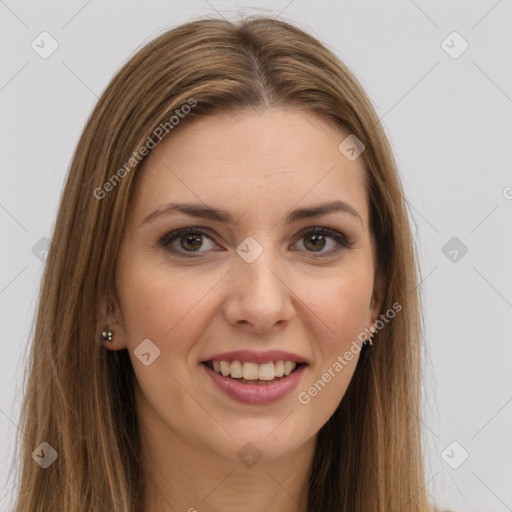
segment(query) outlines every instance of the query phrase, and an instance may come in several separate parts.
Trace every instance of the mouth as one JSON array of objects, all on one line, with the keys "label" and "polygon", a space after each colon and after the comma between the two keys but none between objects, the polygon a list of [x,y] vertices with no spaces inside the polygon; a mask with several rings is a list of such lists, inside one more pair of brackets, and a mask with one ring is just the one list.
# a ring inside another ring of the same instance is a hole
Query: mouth
[{"label": "mouth", "polygon": [[[220,359],[218,355],[216,359],[203,361],[200,365],[204,368],[205,373],[213,385],[212,389],[216,389],[229,398],[236,401],[252,405],[264,405],[277,402],[291,395],[292,391],[298,387],[309,364],[302,361],[279,360],[267,362],[246,362],[238,360],[230,360]],[[264,361],[262,355],[259,361]]]},{"label": "mouth", "polygon": [[239,361],[219,361],[208,360],[201,363],[202,364],[217,374],[235,381],[241,384],[266,386],[284,380],[301,368],[308,365],[307,363],[281,360],[264,363],[260,363]]}]

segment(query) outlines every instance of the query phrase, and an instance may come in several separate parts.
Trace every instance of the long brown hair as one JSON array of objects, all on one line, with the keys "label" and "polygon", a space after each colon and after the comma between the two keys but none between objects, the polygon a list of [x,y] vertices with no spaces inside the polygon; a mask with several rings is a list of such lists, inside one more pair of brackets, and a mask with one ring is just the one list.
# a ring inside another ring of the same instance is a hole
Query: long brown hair
[{"label": "long brown hair", "polygon": [[[358,512],[427,511],[420,429],[420,322],[416,262],[405,200],[389,144],[369,98],[346,66],[317,40],[285,21],[258,16],[246,18],[237,23],[209,18],[192,21],[160,35],[135,54],[114,77],[91,114],[74,154],[62,196],[43,278],[25,387],[21,423],[19,485],[15,512],[84,511],[136,512],[143,502],[140,447],[134,401],[134,373],[127,351],[105,351],[98,338],[98,297],[115,290],[113,278],[120,241],[136,177],[145,160],[131,161],[135,151],[146,145],[160,125],[170,136],[191,118],[221,111],[245,108],[299,107],[339,125],[364,143],[363,161],[366,169],[371,215],[371,228],[376,240],[379,272],[383,281],[383,312],[398,302],[403,310],[380,331],[372,347],[362,351],[353,379],[337,410],[319,432],[308,488],[308,512],[333,511]],[[45,441],[59,454],[57,460],[45,470],[33,461],[32,452]],[[176,109],[193,104],[176,126],[169,126]]]}]

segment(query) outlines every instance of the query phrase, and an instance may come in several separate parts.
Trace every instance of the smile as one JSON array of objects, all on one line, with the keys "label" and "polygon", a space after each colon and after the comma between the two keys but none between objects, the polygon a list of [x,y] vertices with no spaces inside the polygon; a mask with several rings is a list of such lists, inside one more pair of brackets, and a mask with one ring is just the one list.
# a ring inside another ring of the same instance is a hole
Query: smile
[{"label": "smile", "polygon": [[297,387],[307,365],[306,363],[297,363],[293,361],[280,361],[262,363],[235,361],[205,361],[201,365],[215,385],[222,393],[237,401],[252,404],[262,404],[276,401],[287,395]]},{"label": "smile", "polygon": [[278,380],[282,377],[290,375],[297,367],[297,363],[293,361],[279,361],[264,363],[246,362],[234,360],[236,361],[208,361],[204,363],[217,373],[233,379],[241,379],[248,382],[259,383],[266,383]]}]

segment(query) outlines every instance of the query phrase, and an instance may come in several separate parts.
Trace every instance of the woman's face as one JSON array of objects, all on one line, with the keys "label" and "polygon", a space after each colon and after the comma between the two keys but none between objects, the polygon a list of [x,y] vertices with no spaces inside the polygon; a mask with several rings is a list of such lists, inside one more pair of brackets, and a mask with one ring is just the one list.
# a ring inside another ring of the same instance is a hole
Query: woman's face
[{"label": "woman's face", "polygon": [[[311,440],[341,402],[357,363],[362,335],[378,314],[378,301],[373,300],[375,263],[362,158],[348,160],[337,147],[350,134],[307,113],[292,109],[258,113],[242,111],[189,120],[153,150],[137,185],[117,265],[116,280],[118,299],[113,349],[128,348],[138,382],[137,407],[140,421],[162,444],[172,438],[238,464],[240,457],[253,451],[269,460],[282,458]],[[341,207],[318,214],[323,206],[335,202]],[[293,368],[297,370],[272,382],[271,378]],[[184,228],[194,228],[187,234],[174,233]]]}]

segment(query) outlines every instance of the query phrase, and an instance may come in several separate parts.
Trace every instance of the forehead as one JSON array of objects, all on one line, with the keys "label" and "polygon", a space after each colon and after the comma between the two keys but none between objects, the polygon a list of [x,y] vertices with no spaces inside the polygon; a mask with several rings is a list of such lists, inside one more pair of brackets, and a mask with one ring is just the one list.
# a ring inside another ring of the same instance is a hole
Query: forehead
[{"label": "forehead", "polygon": [[350,161],[339,151],[338,146],[350,133],[329,121],[323,120],[306,111],[287,109],[261,112],[241,111],[214,114],[190,120],[157,145],[146,161],[136,188],[134,213],[139,219],[147,214],[147,210],[175,200],[201,202],[231,211],[238,216],[257,214],[260,218],[290,209],[295,206],[305,206],[331,200],[343,200],[357,208],[366,225],[367,212],[366,175],[362,158]]}]

